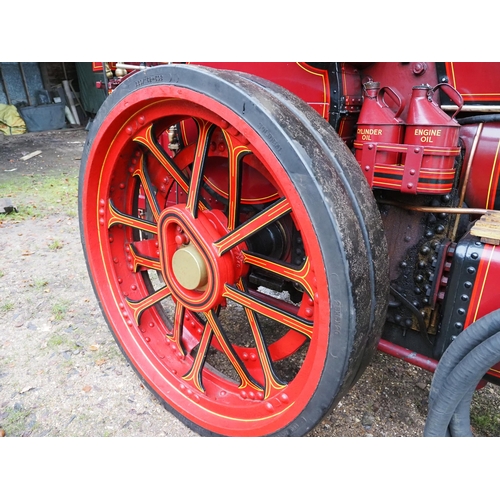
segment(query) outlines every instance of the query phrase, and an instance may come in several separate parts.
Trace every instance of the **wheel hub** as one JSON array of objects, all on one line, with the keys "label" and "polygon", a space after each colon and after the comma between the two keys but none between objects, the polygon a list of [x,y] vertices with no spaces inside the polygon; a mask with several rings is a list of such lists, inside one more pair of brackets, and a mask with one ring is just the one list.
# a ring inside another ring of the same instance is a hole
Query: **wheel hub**
[{"label": "wheel hub", "polygon": [[171,291],[173,297],[186,307],[196,312],[206,312],[222,303],[225,284],[233,284],[242,274],[243,269],[238,260],[238,250],[219,255],[213,244],[227,233],[222,212],[213,211],[200,211],[195,219],[189,210],[183,205],[177,205],[163,210],[158,222],[160,259],[164,278]]}]

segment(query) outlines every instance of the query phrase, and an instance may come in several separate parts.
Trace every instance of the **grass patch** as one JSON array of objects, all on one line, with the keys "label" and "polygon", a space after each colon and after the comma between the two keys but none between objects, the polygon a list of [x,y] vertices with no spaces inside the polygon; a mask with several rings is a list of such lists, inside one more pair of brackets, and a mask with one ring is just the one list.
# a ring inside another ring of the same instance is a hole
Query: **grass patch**
[{"label": "grass patch", "polygon": [[32,286],[38,290],[40,290],[47,286],[49,284],[48,280],[41,278],[37,278],[33,280]]},{"label": "grass patch", "polygon": [[55,333],[48,339],[46,344],[48,348],[54,349],[62,346],[69,349],[74,350],[78,348],[76,342],[72,340],[65,335],[60,333]]},{"label": "grass patch", "polygon": [[58,240],[55,240],[48,245],[48,246],[50,250],[55,251],[59,250],[59,249],[63,248],[63,244]]},{"label": "grass patch", "polygon": [[51,348],[55,348],[60,346],[64,344],[66,340],[63,336],[59,334],[54,334],[56,335],[51,336],[47,342],[47,346]]},{"label": "grass patch", "polygon": [[2,313],[6,313],[13,310],[14,308],[14,303],[12,302],[5,302],[0,305],[0,310]]},{"label": "grass patch", "polygon": [[68,311],[69,303],[65,301],[55,303],[52,307],[52,312],[53,316],[56,321],[60,321],[63,320],[66,313]]},{"label": "grass patch", "polygon": [[77,214],[78,184],[78,176],[70,176],[62,172],[59,176],[46,176],[39,174],[32,174],[13,177],[11,180],[2,180],[2,189],[1,196],[11,198],[18,211],[10,214],[0,214],[0,220],[24,220],[28,218],[48,216],[54,214]]},{"label": "grass patch", "polygon": [[27,422],[30,412],[26,410],[13,408],[7,408],[6,410],[7,416],[3,419],[2,426],[8,436],[13,437],[18,436],[22,436],[26,429]]},{"label": "grass patch", "polygon": [[497,408],[486,408],[482,406],[478,406],[472,405],[470,415],[471,423],[476,435],[491,437],[500,436],[500,415]]}]

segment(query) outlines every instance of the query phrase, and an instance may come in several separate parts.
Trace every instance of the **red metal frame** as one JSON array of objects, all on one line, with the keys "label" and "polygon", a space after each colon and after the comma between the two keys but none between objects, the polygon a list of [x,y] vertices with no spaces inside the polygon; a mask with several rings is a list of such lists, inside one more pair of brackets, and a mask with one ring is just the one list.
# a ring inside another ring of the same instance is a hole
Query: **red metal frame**
[{"label": "red metal frame", "polygon": [[480,62],[476,63],[468,62],[445,62],[446,71],[450,84],[457,89],[462,96],[465,102],[477,105],[484,103],[496,103],[500,102],[500,91],[498,83],[500,80],[500,64],[493,62]]}]

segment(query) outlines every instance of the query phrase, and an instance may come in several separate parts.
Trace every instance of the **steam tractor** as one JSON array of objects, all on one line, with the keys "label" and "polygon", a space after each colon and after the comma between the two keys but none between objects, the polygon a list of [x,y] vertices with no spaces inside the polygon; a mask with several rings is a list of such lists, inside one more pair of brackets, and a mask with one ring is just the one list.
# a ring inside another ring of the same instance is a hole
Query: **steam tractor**
[{"label": "steam tractor", "polygon": [[80,219],[82,240],[90,278],[107,321],[121,349],[143,381],[171,412],[201,435],[258,436],[300,436],[318,424],[357,381],[377,349],[433,372],[425,436],[471,435],[469,411],[472,395],[480,384],[500,382],[500,63],[275,63],[119,63],[103,84],[109,94],[92,123],[84,150],[80,180]]}]

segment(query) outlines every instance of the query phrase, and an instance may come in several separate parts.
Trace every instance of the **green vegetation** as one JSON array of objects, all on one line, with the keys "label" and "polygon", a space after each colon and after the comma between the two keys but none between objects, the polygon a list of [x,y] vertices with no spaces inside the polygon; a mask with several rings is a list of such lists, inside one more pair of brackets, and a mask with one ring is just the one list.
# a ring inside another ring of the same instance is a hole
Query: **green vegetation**
[{"label": "green vegetation", "polygon": [[59,346],[65,344],[66,340],[63,336],[59,334],[54,334],[56,335],[51,336],[47,342],[47,346],[51,348],[59,347]]},{"label": "green vegetation", "polygon": [[33,280],[33,284],[31,286],[35,287],[38,290],[42,289],[49,284],[48,280],[41,278],[36,278]]},{"label": "green vegetation", "polygon": [[4,313],[11,311],[14,309],[14,303],[10,302],[5,302],[0,305],[0,311]]},{"label": "green vegetation", "polygon": [[479,407],[472,405],[470,417],[472,426],[476,435],[491,437],[500,436],[500,415],[497,408]]},{"label": "green vegetation", "polygon": [[60,321],[65,318],[64,317],[68,309],[69,305],[70,304],[66,301],[56,302],[52,307],[52,313],[56,321]]},{"label": "green vegetation", "polygon": [[6,416],[2,422],[1,426],[5,431],[7,436],[14,437],[18,436],[22,436],[26,429],[27,420],[30,415],[29,411],[22,409],[10,408],[6,408]]},{"label": "green vegetation", "polygon": [[56,251],[62,248],[63,246],[63,245],[60,241],[56,239],[48,245],[50,250],[55,251]]},{"label": "green vegetation", "polygon": [[78,181],[76,176],[71,177],[63,173],[58,176],[54,175],[48,176],[31,174],[14,177],[10,180],[2,180],[2,187],[0,196],[11,198],[18,211],[13,213],[0,215],[0,221],[5,220],[23,220],[27,218],[46,216],[52,214],[62,214],[73,216],[77,213]]},{"label": "green vegetation", "polygon": [[[79,348],[78,347],[77,343],[67,335],[65,333],[57,332],[49,337],[46,344],[47,348],[54,349],[52,350],[59,348],[68,349],[73,351]],[[72,366],[72,361],[68,359],[64,364],[68,366]]]}]

